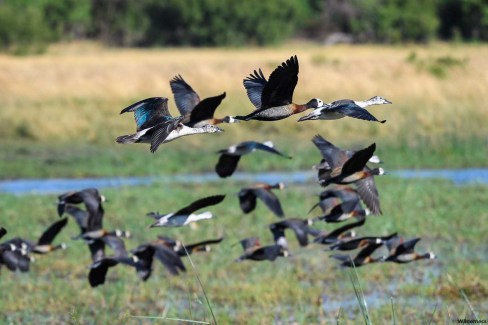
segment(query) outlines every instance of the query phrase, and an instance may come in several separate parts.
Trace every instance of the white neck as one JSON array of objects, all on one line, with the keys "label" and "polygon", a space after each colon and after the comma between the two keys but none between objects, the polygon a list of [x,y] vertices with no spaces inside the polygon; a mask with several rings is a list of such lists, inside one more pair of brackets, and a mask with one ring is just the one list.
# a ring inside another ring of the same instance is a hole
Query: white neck
[{"label": "white neck", "polygon": [[362,108],[364,108],[373,104],[368,100],[366,101],[354,101],[354,103]]},{"label": "white neck", "polygon": [[163,142],[164,143],[169,142],[180,137],[199,133],[206,133],[206,129],[202,128],[193,128],[186,126],[182,126],[180,130],[173,130]]}]

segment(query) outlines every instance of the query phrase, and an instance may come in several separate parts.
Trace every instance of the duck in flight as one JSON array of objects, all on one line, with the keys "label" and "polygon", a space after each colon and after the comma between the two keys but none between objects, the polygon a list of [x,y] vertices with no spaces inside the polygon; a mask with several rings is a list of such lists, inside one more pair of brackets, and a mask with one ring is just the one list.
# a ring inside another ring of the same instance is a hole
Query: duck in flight
[{"label": "duck in flight", "polygon": [[[142,143],[150,143],[150,150],[153,154],[161,144],[169,142],[181,137],[195,134],[223,132],[223,130],[216,126],[211,124],[206,124],[200,127],[193,127],[185,125],[185,122],[195,126],[198,121],[192,121],[190,116],[185,115],[177,117],[172,117],[168,108],[168,98],[162,97],[154,97],[139,101],[123,109],[120,114],[133,111],[136,123],[136,133],[117,137],[116,142],[121,144]],[[198,105],[205,105],[219,103],[225,97],[225,93],[215,99],[200,102]],[[198,109],[195,106],[194,110]]]},{"label": "duck in flight", "polygon": [[364,108],[373,105],[392,104],[391,102],[380,96],[376,96],[364,101],[357,101],[346,99],[338,100],[328,104],[324,104],[323,106],[315,109],[309,114],[300,118],[298,122],[310,120],[336,120],[348,116],[353,118],[382,123],[386,123],[386,120],[379,120]]},{"label": "duck in flight", "polygon": [[256,109],[251,113],[245,116],[236,116],[235,119],[247,121],[249,120],[272,121],[280,120],[312,108],[316,109],[323,106],[323,100],[316,98],[312,99],[305,104],[297,104],[292,101],[294,90],[298,81],[299,65],[297,56],[295,55],[278,66],[271,74],[268,81],[260,69],[252,74],[243,81],[248,97]]},{"label": "duck in flight", "polygon": [[256,205],[257,198],[261,199],[265,204],[276,216],[280,217],[284,217],[284,213],[280,202],[278,198],[271,190],[274,189],[284,189],[284,183],[269,184],[265,183],[256,183],[248,187],[243,188],[239,191],[238,196],[241,209],[246,214],[251,212],[255,209]]},{"label": "duck in flight", "polygon": [[288,159],[292,159],[292,157],[283,154],[274,148],[274,144],[270,141],[267,141],[263,143],[252,141],[246,141],[235,145],[233,145],[225,149],[222,149],[217,152],[221,154],[219,159],[215,167],[216,173],[222,178],[228,177],[232,175],[236,169],[241,156],[251,153],[258,150],[278,155]]},{"label": "duck in flight", "polygon": [[156,219],[157,221],[149,227],[178,227],[186,225],[199,220],[208,219],[212,218],[214,216],[211,212],[207,211],[199,214],[194,214],[194,212],[205,207],[215,205],[223,201],[226,195],[215,195],[200,199],[181,209],[175,212],[163,214],[160,214],[156,212],[151,212],[147,214],[147,215]]}]

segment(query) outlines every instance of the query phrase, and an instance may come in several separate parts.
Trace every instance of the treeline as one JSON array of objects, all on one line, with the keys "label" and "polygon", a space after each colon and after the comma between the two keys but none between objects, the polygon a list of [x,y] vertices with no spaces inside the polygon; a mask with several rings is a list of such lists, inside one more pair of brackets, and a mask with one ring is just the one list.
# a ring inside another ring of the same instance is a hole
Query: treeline
[{"label": "treeline", "polygon": [[323,42],[329,35],[339,33],[352,42],[398,43],[403,42],[427,42],[433,39],[471,41],[488,41],[488,0],[269,0],[244,0],[240,1],[206,0],[0,0],[0,50],[18,53],[42,51],[48,43],[66,40],[87,39],[98,40],[113,46],[232,46],[276,44],[293,36],[303,37]]}]

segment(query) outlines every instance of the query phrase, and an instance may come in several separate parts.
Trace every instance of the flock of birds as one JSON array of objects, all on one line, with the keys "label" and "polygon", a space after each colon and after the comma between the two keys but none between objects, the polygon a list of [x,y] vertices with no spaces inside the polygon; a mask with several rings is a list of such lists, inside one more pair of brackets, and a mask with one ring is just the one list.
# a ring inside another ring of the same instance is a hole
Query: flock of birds
[{"label": "flock of birds", "polygon": [[[280,201],[273,191],[284,188],[283,184],[256,183],[241,189],[237,195],[242,213],[249,213],[254,210],[259,199],[281,220],[268,226],[274,240],[270,245],[262,245],[258,237],[250,237],[239,240],[244,252],[236,260],[272,261],[290,255],[286,232],[292,230],[300,246],[308,246],[312,237],[315,244],[329,245],[330,251],[345,251],[360,250],[354,256],[343,254],[330,255],[345,267],[359,267],[370,263],[385,262],[406,263],[422,259],[432,259],[436,256],[431,252],[419,254],[414,249],[420,238],[405,239],[394,233],[387,236],[374,236],[358,237],[354,229],[363,225],[369,215],[382,215],[378,191],[373,176],[386,174],[382,168],[369,168],[368,163],[381,163],[379,157],[374,154],[376,147],[374,143],[367,147],[356,151],[341,149],[317,134],[312,141],[322,155],[322,160],[313,167],[317,172],[317,182],[325,189],[320,193],[318,202],[310,209],[309,214],[319,206],[322,214],[314,218],[286,218]],[[253,120],[266,121],[280,120],[309,109],[314,110],[297,121],[339,119],[347,116],[365,120],[383,123],[366,110],[366,106],[392,103],[382,97],[376,96],[366,101],[357,101],[346,99],[325,103],[316,97],[305,104],[295,104],[292,100],[294,89],[298,80],[299,64],[296,56],[292,56],[273,71],[267,81],[261,69],[255,71],[243,81],[248,97],[256,109],[248,115],[214,118],[215,111],[225,97],[226,93],[201,100],[198,94],[179,75],[171,80],[170,84],[180,116],[174,117],[169,113],[168,98],[155,97],[142,100],[123,109],[121,113],[134,112],[137,133],[120,136],[115,140],[119,143],[149,143],[151,152],[155,152],[160,145],[180,137],[194,134],[223,132],[216,124]],[[210,245],[222,243],[222,237],[189,244],[164,236],[160,236],[129,251],[126,250],[124,239],[131,236],[130,232],[119,230],[108,230],[103,227],[105,198],[95,187],[58,195],[57,214],[61,217],[68,215],[75,219],[80,229],[80,234],[72,238],[83,240],[89,248],[92,261],[87,279],[92,287],[104,284],[108,269],[120,264],[132,267],[144,282],[152,275],[154,257],[160,261],[172,275],[187,271],[181,259],[195,252],[210,251]],[[64,217],[51,224],[37,241],[17,237],[0,243],[0,266],[5,265],[9,270],[27,272],[34,254],[44,254],[67,248],[65,244],[53,245],[55,237],[67,225],[68,217]],[[148,216],[155,220],[149,227],[182,227],[214,216],[211,211],[196,213],[202,209],[219,204],[225,199],[226,195],[211,195],[197,200],[171,213],[148,212]],[[288,159],[292,158],[275,149],[272,142],[245,141],[218,151],[220,155],[215,167],[216,173],[222,178],[230,177],[235,171],[242,156],[252,153],[258,150]],[[348,223],[329,232],[321,230],[318,224],[346,222]],[[386,246],[387,254],[374,257],[373,253],[382,246]],[[0,239],[7,234],[7,230],[0,226]],[[106,252],[106,246],[114,252],[110,256]]]}]

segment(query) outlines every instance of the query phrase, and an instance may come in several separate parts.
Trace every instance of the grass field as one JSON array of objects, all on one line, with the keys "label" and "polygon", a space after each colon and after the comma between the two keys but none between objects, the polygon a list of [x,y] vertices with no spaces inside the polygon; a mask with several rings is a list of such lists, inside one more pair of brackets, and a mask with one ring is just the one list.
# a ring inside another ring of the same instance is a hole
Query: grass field
[{"label": "grass field", "polygon": [[[133,238],[126,241],[127,248],[133,248],[162,234],[179,238],[189,242],[224,236],[225,240],[208,254],[193,254],[192,258],[219,323],[328,323],[335,320],[342,304],[341,324],[362,323],[362,318],[347,270],[340,269],[320,244],[299,248],[293,236],[289,236],[293,257],[272,262],[233,262],[241,253],[240,245],[232,246],[241,238],[258,235],[264,243],[271,243],[272,237],[266,225],[277,220],[261,203],[251,215],[244,215],[239,211],[236,193],[242,184],[229,180],[218,186],[177,186],[169,192],[162,184],[146,187],[102,191],[107,197],[105,223],[108,228],[115,227],[132,230]],[[366,297],[373,324],[392,324],[391,303],[392,298],[399,324],[412,323],[444,322],[448,318],[471,318],[469,309],[455,285],[463,289],[477,314],[485,316],[488,311],[488,278],[484,240],[487,229],[488,215],[485,208],[488,203],[488,187],[454,187],[449,182],[435,181],[402,180],[385,177],[377,180],[385,215],[370,218],[358,231],[359,235],[385,235],[395,231],[407,237],[422,236],[418,251],[434,251],[440,259],[403,265],[379,264],[358,268],[357,272]],[[129,315],[162,316],[203,321],[212,321],[201,290],[188,260],[184,260],[189,272],[181,276],[170,276],[161,265],[155,265],[154,275],[145,283],[139,281],[134,271],[120,266],[109,271],[106,285],[93,289],[89,287],[87,276],[90,259],[88,251],[82,242],[69,240],[79,232],[72,219],[57,241],[66,241],[70,246],[68,250],[39,257],[27,275],[2,272],[0,286],[3,322],[24,323],[42,320],[49,323],[118,324],[123,317],[133,323],[154,323],[150,320],[132,319]],[[4,195],[0,205],[5,227],[15,234],[33,239],[57,217],[53,203],[55,196],[27,196],[17,197]],[[200,222],[196,230],[187,227],[178,229],[147,229],[151,221],[143,215],[152,210],[166,211],[185,204],[194,198],[217,193],[227,194],[225,201],[213,208],[217,218]],[[311,184],[306,186],[290,186],[278,194],[288,217],[302,217],[314,202],[318,187]],[[319,229],[333,229],[335,225],[315,224]],[[463,196],[463,201],[451,199]]]},{"label": "grass field", "polygon": [[[108,49],[89,43],[54,45],[46,55],[26,57],[0,56],[0,179],[26,178],[155,175],[212,171],[217,160],[216,150],[244,140],[273,141],[280,150],[294,157],[291,161],[259,153],[240,162],[239,170],[253,171],[310,169],[321,157],[310,140],[317,133],[339,146],[358,149],[376,141],[385,169],[486,167],[488,154],[488,112],[485,108],[488,89],[488,46],[435,44],[428,47],[337,46],[331,48],[297,42],[273,48],[219,49]],[[260,236],[263,243],[273,241],[266,225],[278,220],[259,203],[256,211],[246,216],[239,211],[236,193],[243,184],[227,179],[215,184],[177,185],[169,189],[166,184],[101,191],[107,197],[105,226],[130,230],[134,237],[126,242],[129,249],[163,234],[191,242],[224,235],[225,241],[208,254],[195,254],[192,258],[219,324],[322,323],[358,324],[364,322],[347,270],[340,269],[321,245],[299,248],[290,235],[292,257],[271,263],[233,262],[242,253],[237,241],[247,236]],[[403,265],[379,264],[356,269],[364,292],[373,324],[393,324],[393,310],[398,324],[447,323],[448,319],[475,318],[459,289],[466,294],[479,319],[488,318],[488,276],[486,242],[488,227],[488,186],[456,186],[445,180],[403,180],[388,176],[377,178],[384,215],[369,218],[359,235],[385,235],[395,231],[407,237],[422,237],[418,251],[434,251],[440,259]],[[92,289],[87,280],[90,259],[84,243],[69,240],[79,232],[72,219],[57,240],[69,243],[68,250],[39,257],[28,274],[15,274],[2,270],[0,278],[0,323],[98,324],[143,323],[178,323],[170,320],[136,318],[131,316],[154,316],[213,322],[200,286],[188,260],[184,261],[189,272],[181,276],[170,276],[159,263],[147,283],[139,281],[134,271],[120,266],[110,270],[106,285]],[[295,53],[300,61],[300,75],[294,98],[299,103],[318,96],[327,102],[340,98],[367,99],[378,94],[392,101],[393,105],[370,108],[370,112],[387,123],[378,124],[347,118],[335,121],[296,123],[298,116],[277,122],[249,122],[223,126],[226,133],[188,137],[164,145],[153,155],[145,145],[116,145],[114,137],[134,131],[133,116],[118,115],[121,109],[142,98],[157,96],[170,97],[170,111],[177,116],[168,81],[179,73],[205,98],[226,91],[227,97],[217,111],[219,116],[240,114],[252,111],[241,80],[259,66],[267,77],[276,66]],[[9,235],[35,239],[56,217],[56,195],[18,196],[0,194],[0,224],[9,230]],[[170,211],[205,195],[227,193],[226,201],[212,209],[218,217],[199,223],[198,229],[147,229],[150,222],[144,215],[151,210]],[[288,217],[304,217],[320,189],[315,183],[304,186],[289,186],[278,194]],[[316,226],[327,231],[335,226],[323,224]]]},{"label": "grass field", "polygon": [[[487,64],[488,46],[469,46],[436,44],[429,47],[409,46],[398,47],[358,46],[323,47],[299,43],[274,48],[226,49],[197,49],[114,50],[85,43],[53,47],[47,55],[28,57],[0,56],[0,118],[3,122],[0,132],[0,178],[161,174],[167,173],[212,170],[216,157],[213,151],[244,140],[271,140],[296,158],[287,165],[265,164],[264,168],[309,168],[308,161],[318,156],[310,141],[311,137],[318,133],[338,145],[353,147],[363,147],[374,141],[378,143],[379,153],[390,157],[389,168],[412,167],[460,167],[485,165],[488,148],[486,123],[488,119],[484,95],[488,90]],[[250,122],[224,126],[226,133],[184,138],[161,147],[155,155],[147,155],[148,148],[142,145],[122,146],[113,142],[116,136],[132,132],[134,128],[133,116],[118,115],[121,109],[140,99],[155,96],[169,96],[172,115],[177,113],[169,87],[169,80],[179,73],[204,97],[227,92],[227,97],[217,111],[219,116],[241,114],[251,111],[252,107],[242,85],[242,79],[255,69],[262,68],[267,77],[278,64],[297,53],[300,64],[299,82],[295,90],[294,101],[305,102],[314,96],[329,101],[341,98],[366,99],[379,94],[392,101],[393,105],[373,107],[369,110],[380,119],[387,119],[385,124],[372,123],[350,118],[333,121],[314,121],[295,123],[299,116],[272,123]],[[199,163],[185,164],[186,160]],[[243,166],[251,171],[255,167]]]}]

